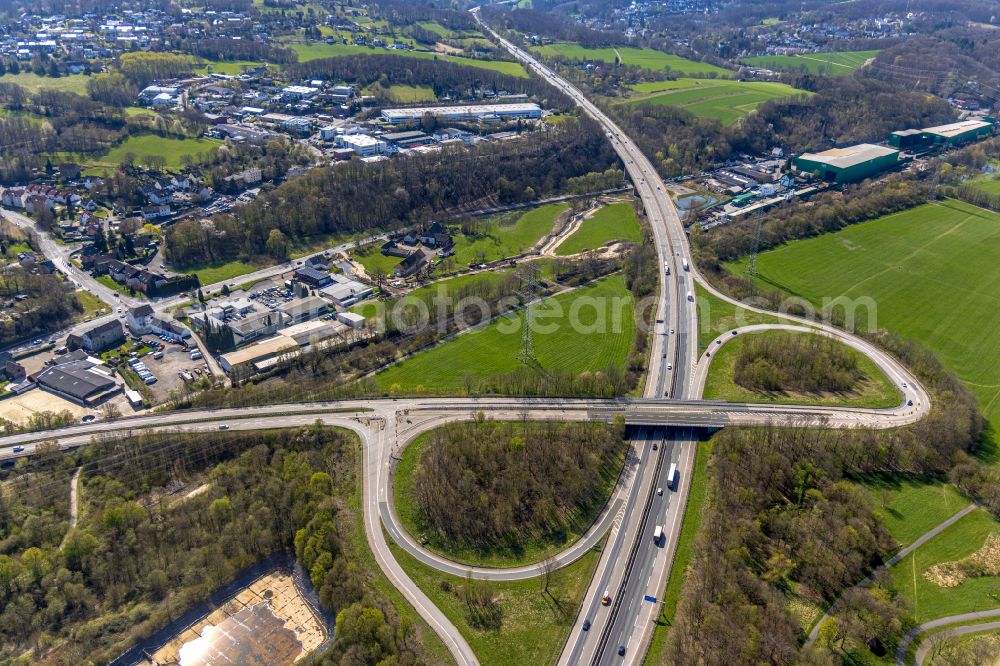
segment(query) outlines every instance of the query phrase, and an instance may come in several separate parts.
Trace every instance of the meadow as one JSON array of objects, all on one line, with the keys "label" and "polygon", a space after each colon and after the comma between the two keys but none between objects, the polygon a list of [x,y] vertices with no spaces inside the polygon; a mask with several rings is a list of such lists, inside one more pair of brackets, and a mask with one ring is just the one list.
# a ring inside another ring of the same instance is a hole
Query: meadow
[{"label": "meadow", "polygon": [[143,157],[152,155],[161,156],[166,160],[165,167],[170,170],[178,170],[183,165],[182,157],[186,155],[192,156],[209,151],[222,144],[219,140],[207,138],[184,138],[166,137],[153,134],[139,134],[129,136],[126,140],[97,155],[84,155],[62,154],[68,159],[77,159],[86,174],[100,174],[105,171],[112,171],[119,166],[124,158],[130,154],[137,163],[141,164]]},{"label": "meadow", "polygon": [[88,76],[83,74],[76,74],[59,77],[38,76],[32,72],[21,72],[17,74],[8,73],[0,76],[0,83],[14,83],[20,85],[30,92],[35,93],[43,89],[48,89],[66,92],[70,92],[86,96]]},{"label": "meadow", "polygon": [[563,58],[572,61],[597,61],[609,63],[620,62],[625,65],[635,66],[655,71],[666,70],[679,71],[685,74],[702,76],[712,73],[724,77],[733,74],[729,70],[707,63],[694,61],[675,55],[649,48],[624,47],[590,48],[573,43],[556,43],[532,48],[532,50],[545,57]]},{"label": "meadow", "polygon": [[[551,368],[572,373],[597,371],[612,365],[620,367],[624,365],[635,339],[635,327],[632,299],[621,275],[614,275],[567,293],[548,298],[532,308],[538,327],[547,327],[545,332],[536,331],[532,338],[541,373]],[[523,311],[505,316],[486,326],[458,336],[447,342],[417,354],[377,374],[374,378],[379,389],[392,393],[404,392],[458,394],[466,391],[466,378],[485,379],[519,371],[524,365],[516,358],[521,346],[521,331],[525,318]],[[574,301],[583,298],[591,299],[603,310],[599,312],[593,307],[582,307],[575,315],[581,326],[572,326],[571,307]]]},{"label": "meadow", "polygon": [[629,104],[663,104],[681,107],[700,117],[719,119],[725,125],[732,124],[768,100],[784,98],[800,94],[810,94],[782,83],[768,82],[744,82],[714,79],[697,79],[684,78],[672,81],[639,83],[632,87],[639,95],[629,98]]},{"label": "meadow", "polygon": [[751,390],[737,384],[733,380],[736,361],[749,336],[766,336],[785,335],[780,331],[764,331],[740,335],[737,339],[728,342],[715,353],[710,367],[703,398],[710,400],[723,400],[731,402],[819,405],[877,408],[888,408],[900,404],[900,395],[888,377],[866,356],[858,354],[858,368],[864,376],[851,391],[842,394],[828,393],[817,394],[790,392],[768,392]]},{"label": "meadow", "polygon": [[901,547],[909,546],[919,537],[965,507],[969,502],[953,485],[936,481],[930,481],[925,478],[900,474],[884,475],[867,475],[856,480],[869,496],[875,512]]},{"label": "meadow", "polygon": [[966,182],[978,189],[993,195],[1000,195],[1000,173],[983,174],[972,179]]},{"label": "meadow", "polygon": [[959,560],[979,550],[990,534],[1000,533],[1000,523],[984,509],[978,509],[965,516],[894,565],[891,570],[894,588],[912,604],[913,614],[917,622],[963,613],[997,608],[998,603],[996,598],[1000,582],[1000,577],[988,576],[968,578],[956,587],[943,587],[924,578],[923,574],[932,565]]},{"label": "meadow", "polygon": [[578,229],[561,243],[556,249],[556,254],[562,256],[572,255],[585,250],[598,248],[611,241],[617,240],[643,242],[643,233],[631,203],[614,203],[603,207],[590,217],[584,220]]},{"label": "meadow", "polygon": [[466,266],[473,263],[481,263],[520,254],[533,247],[540,239],[553,230],[557,218],[569,208],[568,204],[556,203],[535,208],[514,218],[506,216],[490,223],[484,235],[473,236],[457,233],[453,236],[455,244],[453,262],[459,266]]},{"label": "meadow", "polygon": [[[758,256],[758,281],[768,287],[781,289],[821,307],[825,299],[855,299],[857,319],[861,327],[884,328],[920,343],[932,351],[976,393],[986,418],[995,419],[1000,415],[1000,272],[996,259],[1000,254],[1000,214],[948,199],[848,227],[842,231],[794,242]],[[730,271],[742,276],[745,267],[743,261],[727,265]]]},{"label": "meadow", "polygon": [[742,59],[742,62],[752,66],[779,71],[795,71],[804,70],[808,73],[815,75],[827,75],[840,76],[850,74],[862,66],[868,60],[875,57],[879,52],[878,50],[827,52],[787,55],[760,56]]},{"label": "meadow", "polygon": [[264,267],[264,265],[256,265],[241,261],[236,260],[220,264],[203,264],[191,266],[183,269],[184,273],[197,276],[201,285],[205,286],[228,280],[254,271]]}]

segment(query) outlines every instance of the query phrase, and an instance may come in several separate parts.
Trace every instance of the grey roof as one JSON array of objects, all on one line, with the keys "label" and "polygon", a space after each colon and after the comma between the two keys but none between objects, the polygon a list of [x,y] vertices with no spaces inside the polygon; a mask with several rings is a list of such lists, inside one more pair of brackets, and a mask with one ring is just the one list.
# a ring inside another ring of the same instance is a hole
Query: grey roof
[{"label": "grey roof", "polygon": [[312,311],[325,309],[328,305],[326,301],[321,298],[315,296],[311,296],[305,298],[294,300],[279,307],[280,310],[294,319],[302,315]]},{"label": "grey roof", "polygon": [[124,333],[120,321],[117,319],[113,319],[88,330],[82,335],[99,336],[105,333],[115,331],[122,336]]},{"label": "grey roof", "polygon": [[271,312],[262,312],[249,315],[243,319],[230,323],[230,328],[239,333],[244,337],[248,335],[265,329],[277,323],[279,316]]},{"label": "grey roof", "polygon": [[117,386],[116,382],[110,377],[93,370],[93,366],[89,361],[81,360],[64,363],[48,368],[39,374],[36,381],[41,385],[81,400],[85,400],[92,396],[109,390]]},{"label": "grey roof", "polygon": [[142,318],[154,315],[154,309],[148,304],[142,304],[132,309],[130,312],[131,315],[136,318]]}]

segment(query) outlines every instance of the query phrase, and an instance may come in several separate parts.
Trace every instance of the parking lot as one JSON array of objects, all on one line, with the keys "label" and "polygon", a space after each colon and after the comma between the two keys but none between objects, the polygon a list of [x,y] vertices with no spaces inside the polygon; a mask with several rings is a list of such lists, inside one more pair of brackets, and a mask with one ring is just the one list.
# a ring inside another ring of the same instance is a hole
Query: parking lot
[{"label": "parking lot", "polygon": [[149,353],[138,359],[155,378],[157,382],[146,385],[153,396],[155,404],[161,403],[169,398],[172,391],[181,391],[185,384],[195,382],[210,373],[204,359],[192,360],[189,352],[184,350],[186,345],[162,341],[153,335],[147,335],[142,338],[147,344],[160,343],[158,350],[162,351],[162,358],[155,358],[159,354]]}]

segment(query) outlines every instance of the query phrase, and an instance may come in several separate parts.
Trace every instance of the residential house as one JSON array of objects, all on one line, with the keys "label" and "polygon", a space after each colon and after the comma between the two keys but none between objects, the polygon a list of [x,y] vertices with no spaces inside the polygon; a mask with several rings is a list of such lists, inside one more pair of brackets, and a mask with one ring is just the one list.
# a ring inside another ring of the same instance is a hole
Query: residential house
[{"label": "residential house", "polygon": [[117,318],[90,329],[79,335],[79,347],[89,352],[94,353],[100,352],[113,346],[124,342],[125,336],[121,323]]},{"label": "residential house", "polygon": [[393,274],[398,277],[408,277],[415,274],[428,265],[428,255],[421,250],[415,250],[398,264],[393,269]]},{"label": "residential house", "polygon": [[149,334],[152,321],[156,313],[149,304],[143,304],[137,307],[129,309],[126,315],[126,324],[131,332],[136,335]]}]

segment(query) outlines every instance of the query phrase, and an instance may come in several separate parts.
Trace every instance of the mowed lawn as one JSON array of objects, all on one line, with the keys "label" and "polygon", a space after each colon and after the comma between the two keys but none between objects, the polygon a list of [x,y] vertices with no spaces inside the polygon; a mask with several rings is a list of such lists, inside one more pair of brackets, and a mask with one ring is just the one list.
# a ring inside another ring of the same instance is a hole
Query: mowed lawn
[{"label": "mowed lawn", "polygon": [[428,86],[414,86],[398,84],[389,87],[388,92],[391,101],[398,104],[410,104],[426,102],[435,102],[437,98],[432,87]]},{"label": "mowed lawn", "polygon": [[[869,326],[887,329],[928,347],[977,394],[987,419],[1000,417],[1000,262],[1000,215],[956,201],[951,200],[925,205],[856,225],[834,233],[792,243],[758,256],[758,277],[766,286],[781,288],[821,307],[825,299],[850,298],[858,321]],[[742,276],[745,267],[740,263],[728,265],[731,271]]]},{"label": "mowed lawn", "polygon": [[527,79],[528,74],[519,63],[511,61],[485,60],[447,55],[428,51],[400,50],[377,47],[359,46],[351,44],[317,42],[308,44],[296,43],[286,45],[298,54],[299,63],[322,58],[337,57],[346,55],[387,54],[427,59],[441,59],[464,65],[486,69]]},{"label": "mowed lawn", "polygon": [[891,570],[895,589],[911,603],[916,622],[922,622],[951,615],[997,608],[998,603],[995,597],[1000,581],[1000,577],[988,576],[967,578],[956,587],[942,587],[924,578],[923,573],[933,565],[962,559],[979,550],[991,533],[1000,533],[1000,523],[985,510],[980,508],[965,516],[894,565]]},{"label": "mowed lawn", "polygon": [[[601,370],[612,365],[623,367],[634,342],[635,330],[632,298],[619,274],[566,293],[552,297],[532,307],[536,325],[533,336],[534,350],[542,371],[557,369],[572,373]],[[485,327],[466,333],[438,346],[417,354],[378,374],[374,378],[379,388],[387,392],[460,393],[465,391],[467,377],[478,379],[501,376],[518,371],[525,366],[516,358],[521,346],[524,312],[518,312],[505,316]]]},{"label": "mowed lawn", "polygon": [[[397,301],[392,307],[408,307],[409,304],[436,298],[452,301],[457,294],[459,289],[474,285],[480,285],[485,288],[495,284],[511,271],[484,271],[447,278],[415,289]],[[385,316],[393,316],[389,305],[394,301],[368,301],[349,307],[350,311],[355,312],[369,319],[374,319]]]},{"label": "mowed lawn", "polygon": [[535,208],[521,215],[511,222],[497,222],[491,225],[488,232],[481,236],[468,236],[457,232],[453,237],[455,244],[453,262],[461,267],[474,263],[481,263],[518,255],[530,249],[546,235],[553,230],[557,218],[570,207],[566,203],[554,203]]},{"label": "mowed lawn", "polygon": [[0,83],[15,83],[34,93],[46,89],[75,93],[85,96],[87,95],[87,82],[90,78],[83,74],[77,74],[59,77],[39,76],[32,72],[21,72],[17,74],[8,73],[0,76]]},{"label": "mowed lawn", "polygon": [[741,60],[748,65],[779,71],[798,71],[803,69],[810,74],[836,76],[846,75],[850,74],[862,66],[868,60],[875,57],[879,52],[878,50],[809,53],[789,56],[783,55],[750,57]]},{"label": "mowed lawn", "polygon": [[978,189],[993,195],[1000,195],[1000,173],[984,174],[966,182]]},{"label": "mowed lawn", "polygon": [[610,63],[619,62],[619,57],[622,64],[640,67],[651,70],[668,70],[678,71],[691,75],[705,75],[713,72],[720,76],[731,76],[732,72],[711,64],[694,61],[672,54],[649,48],[621,47],[589,48],[573,43],[556,43],[531,49],[544,57],[556,57],[574,61],[596,61]]},{"label": "mowed lawn", "polygon": [[737,358],[750,337],[764,336],[769,337],[787,335],[788,331],[765,331],[743,334],[725,344],[713,356],[703,397],[708,400],[723,400],[731,402],[844,406],[871,408],[886,408],[900,405],[901,397],[890,380],[869,358],[851,350],[858,358],[858,368],[864,376],[851,391],[843,393],[810,393],[754,391],[735,383],[733,379]]},{"label": "mowed lawn", "polygon": [[654,82],[637,84],[632,88],[641,95],[631,98],[629,104],[664,104],[684,108],[697,116],[718,119],[725,125],[731,124],[754,110],[765,101],[800,95],[812,94],[781,83],[769,82],[746,82],[712,79],[679,79],[674,81]]},{"label": "mowed lawn", "polygon": [[572,255],[585,250],[594,249],[614,240],[625,240],[639,242],[643,241],[643,233],[631,203],[615,203],[603,207],[593,215],[582,222],[579,228],[556,248],[556,254],[562,256]]}]

